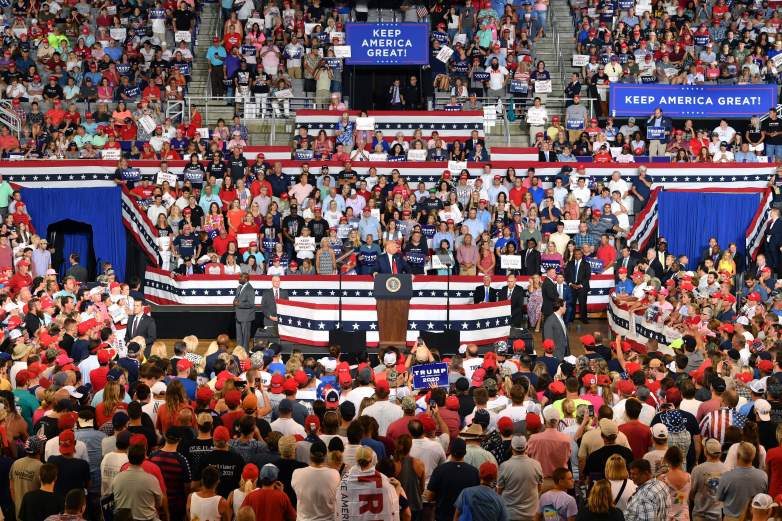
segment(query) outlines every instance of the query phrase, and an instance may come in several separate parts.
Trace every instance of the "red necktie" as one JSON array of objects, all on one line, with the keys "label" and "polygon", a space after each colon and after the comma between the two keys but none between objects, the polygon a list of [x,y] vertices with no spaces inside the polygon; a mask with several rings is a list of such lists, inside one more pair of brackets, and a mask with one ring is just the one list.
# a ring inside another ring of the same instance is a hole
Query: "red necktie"
[{"label": "red necktie", "polygon": [[397,274],[398,273],[397,268],[397,263],[395,259],[393,257],[392,260],[392,272],[393,274]]}]

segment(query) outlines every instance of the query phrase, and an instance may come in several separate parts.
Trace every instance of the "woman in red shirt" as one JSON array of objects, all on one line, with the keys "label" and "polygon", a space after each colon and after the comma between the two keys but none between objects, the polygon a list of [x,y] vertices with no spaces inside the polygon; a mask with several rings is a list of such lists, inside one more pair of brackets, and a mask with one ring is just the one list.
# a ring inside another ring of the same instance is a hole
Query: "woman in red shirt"
[{"label": "woman in red shirt", "polygon": [[96,406],[95,413],[96,427],[99,427],[111,420],[115,412],[119,410],[127,410],[127,406],[124,402],[125,391],[122,385],[116,381],[107,381],[103,391],[103,401]]},{"label": "woman in red shirt", "polygon": [[[156,423],[156,427],[159,432],[165,433],[175,422],[181,410],[189,408],[192,413],[192,408],[189,403],[183,385],[177,380],[172,380],[167,387],[165,397],[165,403],[161,405],[158,411]],[[195,415],[191,413],[190,415],[191,426],[195,428]]]},{"label": "woman in red shirt", "polygon": [[229,176],[225,176],[221,185],[221,188],[218,195],[221,200],[223,204],[222,208],[225,213],[229,209],[230,205],[236,198],[236,191],[234,187],[233,178]]}]

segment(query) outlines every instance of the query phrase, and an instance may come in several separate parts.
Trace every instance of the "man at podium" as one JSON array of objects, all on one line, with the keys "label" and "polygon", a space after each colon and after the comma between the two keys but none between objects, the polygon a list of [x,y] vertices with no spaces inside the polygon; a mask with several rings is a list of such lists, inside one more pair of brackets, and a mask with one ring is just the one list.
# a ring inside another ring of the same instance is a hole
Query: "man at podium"
[{"label": "man at podium", "polygon": [[379,255],[378,260],[379,273],[388,274],[410,274],[411,272],[410,267],[399,252],[399,244],[395,241],[387,241],[385,244],[385,250],[383,254]]}]

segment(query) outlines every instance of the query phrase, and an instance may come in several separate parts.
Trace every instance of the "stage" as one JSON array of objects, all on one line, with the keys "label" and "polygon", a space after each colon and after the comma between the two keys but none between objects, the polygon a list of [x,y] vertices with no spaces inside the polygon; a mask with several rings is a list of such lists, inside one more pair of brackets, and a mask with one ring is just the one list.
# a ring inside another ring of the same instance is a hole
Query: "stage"
[{"label": "stage", "polygon": [[[234,340],[235,330],[233,310],[224,306],[161,306],[152,304],[151,309],[152,315],[156,322],[158,338],[165,342],[170,353],[173,353],[173,343],[188,335],[195,335],[199,340],[199,353],[203,353],[218,334],[226,333]],[[577,356],[584,353],[578,338],[582,335],[600,332],[606,338],[614,339],[608,321],[602,318],[596,319],[592,318],[588,325],[577,321],[568,325],[572,353]],[[320,356],[327,354],[329,348],[285,341],[280,341],[285,355],[296,349],[307,355]],[[542,334],[531,331],[536,354],[542,354]],[[253,333],[263,326],[262,313],[258,312],[253,327]],[[478,346],[481,353],[492,350],[492,345]],[[371,355],[376,355],[378,347],[366,347],[367,352]]]}]

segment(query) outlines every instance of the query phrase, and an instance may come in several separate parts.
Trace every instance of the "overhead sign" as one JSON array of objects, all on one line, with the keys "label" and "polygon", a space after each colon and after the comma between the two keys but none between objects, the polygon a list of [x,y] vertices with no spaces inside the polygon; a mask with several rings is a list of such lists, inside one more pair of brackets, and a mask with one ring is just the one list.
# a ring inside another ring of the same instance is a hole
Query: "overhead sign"
[{"label": "overhead sign", "polygon": [[421,65],[429,63],[429,24],[423,23],[347,23],[346,28],[346,42],[352,52],[346,59],[347,65]]},{"label": "overhead sign", "polygon": [[612,83],[609,90],[609,99],[611,114],[616,117],[626,117],[633,116],[648,117],[659,107],[667,117],[699,117],[712,118],[735,117],[748,117],[765,113],[777,104],[777,86],[773,84],[754,85],[708,86],[618,84]]}]

